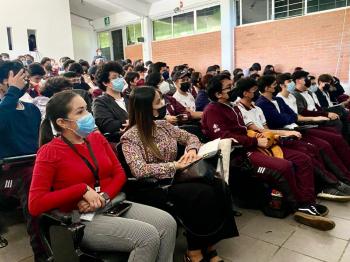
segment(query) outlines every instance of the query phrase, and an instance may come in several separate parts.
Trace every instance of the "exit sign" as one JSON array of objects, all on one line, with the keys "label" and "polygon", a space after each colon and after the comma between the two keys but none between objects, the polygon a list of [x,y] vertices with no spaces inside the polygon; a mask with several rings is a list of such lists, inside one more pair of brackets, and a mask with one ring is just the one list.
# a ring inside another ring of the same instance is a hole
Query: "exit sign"
[{"label": "exit sign", "polygon": [[110,17],[105,17],[104,20],[105,27],[106,26],[110,25]]}]

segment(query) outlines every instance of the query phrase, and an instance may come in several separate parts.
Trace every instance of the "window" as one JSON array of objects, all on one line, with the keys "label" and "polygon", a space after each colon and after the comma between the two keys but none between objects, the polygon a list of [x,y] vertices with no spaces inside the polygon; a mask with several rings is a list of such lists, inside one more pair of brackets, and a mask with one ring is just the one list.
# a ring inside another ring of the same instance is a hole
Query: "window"
[{"label": "window", "polygon": [[12,39],[12,31],[11,27],[7,27],[7,32],[8,44],[8,48],[9,50],[13,50]]},{"label": "window", "polygon": [[37,51],[36,34],[36,30],[30,29],[27,30],[28,43],[29,51]]},{"label": "window", "polygon": [[101,50],[103,55],[105,56],[107,60],[111,60],[110,42],[110,33],[107,31],[103,32],[98,33],[98,37],[99,47]]},{"label": "window", "polygon": [[176,37],[189,35],[194,33],[194,14],[193,12],[190,12],[182,14],[174,16],[173,17],[173,36]]},{"label": "window", "polygon": [[141,27],[141,23],[137,23],[139,24],[134,24],[126,26],[127,41],[127,45],[132,45],[138,42],[138,40],[137,39],[142,36]]},{"label": "window", "polygon": [[306,0],[308,1],[307,5],[307,9],[308,13],[316,12],[331,9],[343,7],[345,7],[347,4],[350,5],[350,1],[348,0],[348,4],[346,0]]},{"label": "window", "polygon": [[269,8],[271,0],[243,0],[241,1],[242,7],[241,5],[242,11],[242,24],[245,24],[257,22],[269,20],[271,15],[270,16]]},{"label": "window", "polygon": [[221,26],[220,7],[221,6],[213,6],[215,7],[211,7],[200,10],[197,11],[197,32],[204,32],[215,31],[220,30]]},{"label": "window", "polygon": [[283,18],[296,16],[300,16],[304,14],[304,4],[305,0],[275,0],[275,19],[279,19]]},{"label": "window", "polygon": [[168,39],[172,37],[172,17],[167,17],[169,18],[165,18],[153,21],[153,39],[156,40]]}]

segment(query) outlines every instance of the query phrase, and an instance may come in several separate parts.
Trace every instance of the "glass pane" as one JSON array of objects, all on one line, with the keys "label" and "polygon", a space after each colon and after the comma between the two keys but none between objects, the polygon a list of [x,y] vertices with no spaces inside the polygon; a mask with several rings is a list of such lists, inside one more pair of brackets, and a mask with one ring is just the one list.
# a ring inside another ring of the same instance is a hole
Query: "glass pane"
[{"label": "glass pane", "polygon": [[240,0],[236,0],[236,24],[237,26],[240,25]]},{"label": "glass pane", "polygon": [[289,17],[298,16],[303,15],[304,11],[304,0],[276,0],[275,5],[275,18],[278,19]]},{"label": "glass pane", "polygon": [[154,40],[157,40],[168,39],[172,37],[172,24],[171,17],[170,17],[168,18],[167,18],[156,20],[153,21],[153,36]]},{"label": "glass pane", "polygon": [[142,36],[141,31],[141,23],[137,24],[129,25],[126,27],[127,40],[127,44],[130,45],[134,44],[138,42],[137,39]]},{"label": "glass pane", "polygon": [[343,1],[336,1],[336,8],[345,7],[346,5],[346,0],[341,0]]},{"label": "glass pane", "polygon": [[197,11],[197,32],[202,32],[215,31],[220,30],[221,27],[220,6],[216,6],[212,7],[200,10]]},{"label": "glass pane", "polygon": [[101,32],[98,34],[99,44],[99,48],[101,49],[102,53],[107,59],[107,60],[111,60],[110,43],[110,34],[107,30],[106,32]]},{"label": "glass pane", "polygon": [[243,18],[242,23],[244,24],[268,20],[268,11],[267,13],[268,7],[268,0],[245,0],[243,1],[242,2],[242,14]]},{"label": "glass pane", "polygon": [[174,16],[173,18],[174,36],[175,37],[189,35],[194,33],[194,16],[193,12],[183,14]]}]

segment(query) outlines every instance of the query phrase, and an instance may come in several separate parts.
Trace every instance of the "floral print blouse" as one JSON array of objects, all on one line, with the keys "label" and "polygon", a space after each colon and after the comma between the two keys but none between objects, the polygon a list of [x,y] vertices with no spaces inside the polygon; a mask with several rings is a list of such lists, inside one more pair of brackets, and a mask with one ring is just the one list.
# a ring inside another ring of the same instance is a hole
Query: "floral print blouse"
[{"label": "floral print blouse", "polygon": [[[149,148],[144,148],[139,136],[139,132],[135,125],[127,131],[121,138],[122,148],[126,161],[130,167],[132,173],[136,178],[147,177],[155,177],[159,179],[172,177],[176,172],[174,161],[176,160],[177,152],[177,143],[186,146],[186,151],[193,149],[199,150],[201,144],[197,137],[163,120],[157,120],[155,129],[154,140],[163,158],[163,161],[154,156]],[[148,160],[146,156],[145,150],[147,150]]]}]

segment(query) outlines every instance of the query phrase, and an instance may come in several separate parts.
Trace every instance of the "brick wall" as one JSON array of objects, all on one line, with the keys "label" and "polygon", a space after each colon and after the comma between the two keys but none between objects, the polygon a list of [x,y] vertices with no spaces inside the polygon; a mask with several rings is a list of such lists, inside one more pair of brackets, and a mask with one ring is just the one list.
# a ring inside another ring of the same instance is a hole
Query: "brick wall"
[{"label": "brick wall", "polygon": [[[291,71],[297,66],[301,66],[314,75],[318,75],[322,73],[328,73],[335,74],[339,58],[339,68],[337,74],[344,81],[348,81],[350,45],[350,8],[341,10],[306,16],[241,27],[235,28],[236,43],[235,54],[236,66],[246,68],[255,62],[259,62],[264,66],[267,64],[274,64],[279,71]],[[341,41],[343,28],[343,41]]]},{"label": "brick wall", "polygon": [[212,33],[207,33],[172,39],[171,40],[155,41],[152,44],[152,51],[153,61],[162,61],[167,63],[171,69],[176,65],[187,63],[198,71],[202,72],[206,72],[207,67],[214,64],[219,64],[221,59],[221,39],[220,32],[210,32]]},{"label": "brick wall", "polygon": [[143,57],[142,44],[137,44],[135,45],[130,45],[125,47],[125,58],[132,59],[130,60],[134,61],[138,59],[142,59]]},{"label": "brick wall", "polygon": [[[297,66],[301,66],[314,75],[325,73],[337,74],[344,81],[348,81],[350,46],[350,8],[335,11],[258,24],[239,27],[235,29],[236,44],[235,51],[235,67],[247,68],[255,62],[260,62],[263,67],[267,64],[274,64],[277,70],[284,72],[293,70]],[[221,41],[220,32],[213,32],[202,34],[161,41],[152,42],[153,61],[164,61],[172,67],[179,64],[186,63],[203,73],[209,65],[220,64],[221,60]],[[142,57],[142,46],[131,46],[126,49],[126,57],[133,59]]]}]

